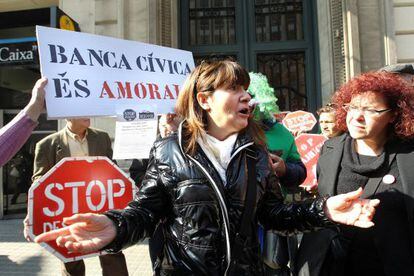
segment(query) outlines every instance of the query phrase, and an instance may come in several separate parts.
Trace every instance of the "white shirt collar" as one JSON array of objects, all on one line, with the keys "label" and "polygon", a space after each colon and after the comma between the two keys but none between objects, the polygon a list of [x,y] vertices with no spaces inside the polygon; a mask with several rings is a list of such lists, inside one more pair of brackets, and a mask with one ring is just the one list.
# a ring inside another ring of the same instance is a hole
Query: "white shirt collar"
[{"label": "white shirt collar", "polygon": [[238,133],[231,135],[227,138],[225,140],[221,141],[212,136],[207,134],[202,137],[197,138],[197,141],[203,150],[218,172],[224,184],[226,184],[226,173],[227,167],[230,161],[232,151],[238,135]]}]

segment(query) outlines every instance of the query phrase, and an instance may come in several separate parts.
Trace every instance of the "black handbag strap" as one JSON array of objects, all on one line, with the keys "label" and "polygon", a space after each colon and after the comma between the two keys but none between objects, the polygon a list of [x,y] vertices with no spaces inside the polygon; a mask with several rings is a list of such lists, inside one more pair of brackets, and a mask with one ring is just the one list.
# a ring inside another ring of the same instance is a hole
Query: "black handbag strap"
[{"label": "black handbag strap", "polygon": [[236,261],[240,255],[243,251],[247,238],[251,236],[251,220],[253,212],[255,206],[257,186],[256,173],[256,161],[255,152],[248,150],[246,155],[247,163],[248,182],[245,199],[244,209],[242,214],[240,226],[239,231],[236,235],[234,241],[232,253],[233,257],[231,258]]}]

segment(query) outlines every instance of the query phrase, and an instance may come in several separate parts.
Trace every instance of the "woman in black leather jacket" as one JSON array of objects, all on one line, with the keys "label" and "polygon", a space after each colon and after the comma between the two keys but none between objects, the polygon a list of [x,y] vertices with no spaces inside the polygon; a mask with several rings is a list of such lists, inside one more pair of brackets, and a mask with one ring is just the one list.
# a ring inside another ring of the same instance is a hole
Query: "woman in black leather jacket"
[{"label": "woman in black leather jacket", "polygon": [[[40,242],[56,239],[57,244],[74,252],[87,252],[104,249],[110,252],[115,252],[151,236],[156,225],[161,223],[165,239],[163,251],[159,253],[156,274],[167,275],[258,275],[262,273],[262,264],[256,231],[259,222],[267,229],[274,229],[287,233],[314,229],[334,224],[330,220],[362,227],[370,227],[377,200],[359,200],[360,190],[336,197],[319,199],[285,206],[280,192],[278,180],[270,168],[268,156],[264,148],[263,135],[251,120],[249,104],[250,97],[246,91],[250,80],[247,71],[234,61],[202,62],[190,75],[183,87],[176,106],[176,111],[184,120],[176,133],[155,142],[150,155],[149,165],[141,187],[135,199],[123,210],[114,210],[103,214],[78,214],[64,220],[67,227],[39,235],[35,241]],[[255,172],[252,182],[256,182],[253,204],[245,227],[241,227],[248,184],[248,170]]]}]

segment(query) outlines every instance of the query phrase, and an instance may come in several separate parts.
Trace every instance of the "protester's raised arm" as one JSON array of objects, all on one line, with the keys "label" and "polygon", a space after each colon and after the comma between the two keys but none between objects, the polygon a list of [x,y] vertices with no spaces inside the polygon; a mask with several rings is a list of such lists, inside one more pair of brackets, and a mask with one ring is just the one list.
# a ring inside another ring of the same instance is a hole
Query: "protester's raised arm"
[{"label": "protester's raised arm", "polygon": [[0,166],[2,166],[10,160],[19,150],[31,135],[32,131],[37,125],[37,120],[44,107],[44,86],[48,80],[44,79],[39,79],[34,86],[32,93],[32,97],[28,105],[11,121],[5,126],[0,129]]}]

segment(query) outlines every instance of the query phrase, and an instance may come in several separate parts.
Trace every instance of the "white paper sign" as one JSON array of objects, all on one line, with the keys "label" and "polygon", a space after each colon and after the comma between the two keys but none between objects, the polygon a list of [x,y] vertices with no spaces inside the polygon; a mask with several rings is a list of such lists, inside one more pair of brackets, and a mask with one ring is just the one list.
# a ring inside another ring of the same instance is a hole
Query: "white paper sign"
[{"label": "white paper sign", "polygon": [[149,157],[150,150],[156,138],[158,122],[156,113],[154,108],[148,106],[140,110],[130,107],[128,107],[118,111],[117,120],[115,128],[115,137],[113,159],[131,159],[135,158],[140,159]]},{"label": "white paper sign", "polygon": [[48,77],[48,83],[46,87],[46,102],[48,117],[54,118],[106,116],[112,116],[116,115],[117,106],[128,105],[156,105],[159,113],[168,113],[172,111],[180,89],[186,77],[194,67],[194,60],[191,52],[154,45],[89,34],[36,26],[42,76]]}]

